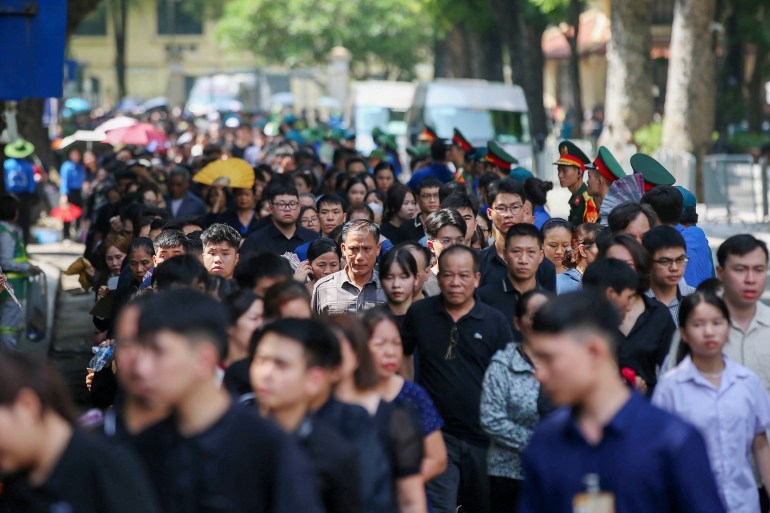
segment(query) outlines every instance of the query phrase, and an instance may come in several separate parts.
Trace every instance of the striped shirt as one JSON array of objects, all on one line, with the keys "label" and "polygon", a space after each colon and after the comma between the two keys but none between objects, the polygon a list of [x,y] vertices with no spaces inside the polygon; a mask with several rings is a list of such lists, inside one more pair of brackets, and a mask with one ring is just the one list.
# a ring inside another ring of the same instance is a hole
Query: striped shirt
[{"label": "striped shirt", "polygon": [[311,304],[312,311],[317,314],[332,315],[346,313],[360,314],[367,310],[376,306],[386,304],[387,300],[379,280],[377,272],[373,271],[370,279],[361,290],[349,280],[347,268],[318,280],[314,287]]}]

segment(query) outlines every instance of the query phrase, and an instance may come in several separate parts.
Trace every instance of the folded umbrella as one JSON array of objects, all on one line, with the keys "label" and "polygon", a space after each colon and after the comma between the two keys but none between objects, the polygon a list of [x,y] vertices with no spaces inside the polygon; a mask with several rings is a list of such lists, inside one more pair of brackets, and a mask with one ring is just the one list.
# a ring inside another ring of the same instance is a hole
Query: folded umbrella
[{"label": "folded umbrella", "polygon": [[60,205],[52,209],[50,214],[51,216],[59,219],[63,222],[68,223],[74,222],[76,219],[80,218],[83,212],[81,208],[76,205],[72,204],[67,204],[65,205]]}]

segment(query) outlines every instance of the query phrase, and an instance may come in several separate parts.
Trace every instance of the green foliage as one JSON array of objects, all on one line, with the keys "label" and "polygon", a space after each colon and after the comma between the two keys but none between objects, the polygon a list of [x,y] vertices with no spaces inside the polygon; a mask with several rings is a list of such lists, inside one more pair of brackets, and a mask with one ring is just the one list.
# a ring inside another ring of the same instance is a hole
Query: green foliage
[{"label": "green foliage", "polygon": [[728,145],[731,151],[735,153],[748,153],[749,150],[761,148],[769,143],[770,143],[770,135],[761,133],[751,132],[739,132],[732,135],[728,140]]},{"label": "green foliage", "polygon": [[660,122],[653,122],[641,128],[634,133],[634,141],[639,147],[639,152],[651,155],[662,145],[663,119],[661,118]]},{"label": "green foliage", "polygon": [[354,3],[347,0],[285,0],[281,3],[270,0],[232,0],[225,5],[223,15],[217,27],[217,37],[227,48],[250,51],[259,59],[267,63],[278,63],[292,67],[325,63],[330,50],[337,45],[345,46],[352,53],[354,70],[367,69],[370,64],[375,63],[398,70],[408,77],[412,73],[415,65],[424,60],[432,44],[432,24],[422,3],[409,0],[360,0]]}]

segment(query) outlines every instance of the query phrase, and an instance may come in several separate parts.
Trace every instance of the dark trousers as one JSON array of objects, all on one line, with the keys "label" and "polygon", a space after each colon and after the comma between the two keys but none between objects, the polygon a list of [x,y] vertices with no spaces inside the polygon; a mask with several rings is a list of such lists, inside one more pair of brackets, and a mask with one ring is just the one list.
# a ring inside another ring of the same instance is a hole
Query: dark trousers
[{"label": "dark trousers", "polygon": [[516,479],[494,476],[490,476],[490,501],[492,510],[496,513],[515,513],[520,492],[524,481]]},{"label": "dark trousers", "polygon": [[31,236],[32,216],[32,212],[35,207],[36,195],[29,193],[16,193],[20,203],[19,208],[19,213],[18,224],[22,231],[25,245],[30,243]]},{"label": "dark trousers", "polygon": [[443,434],[448,456],[448,465],[445,472],[428,483],[427,492],[433,513],[455,513],[458,505],[462,505],[462,513],[490,513],[489,500],[489,479],[487,473],[487,447],[474,444],[446,433]]},{"label": "dark trousers", "polygon": [[[78,189],[79,190],[71,190],[68,194],[68,202],[73,205],[75,205],[82,208],[83,204],[82,197],[82,191]],[[63,222],[63,237],[66,239],[70,237],[70,229],[71,223],[67,222]],[[80,225],[81,218],[78,218],[75,222],[76,231],[79,229]]]}]

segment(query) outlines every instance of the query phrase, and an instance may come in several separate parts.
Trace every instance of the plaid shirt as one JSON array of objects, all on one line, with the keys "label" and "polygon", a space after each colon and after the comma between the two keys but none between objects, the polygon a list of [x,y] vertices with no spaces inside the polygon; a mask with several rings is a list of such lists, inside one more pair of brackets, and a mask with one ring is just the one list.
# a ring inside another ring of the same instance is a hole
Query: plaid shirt
[{"label": "plaid shirt", "polygon": [[376,306],[386,304],[387,300],[379,280],[377,272],[373,271],[370,279],[360,291],[350,280],[347,273],[348,269],[347,268],[320,279],[315,285],[312,296],[311,309],[317,314],[325,314],[330,315],[346,313],[358,314]]},{"label": "plaid shirt", "polygon": [[[669,310],[676,326],[679,327],[679,313],[682,299],[696,291],[696,289],[690,286],[682,279],[678,285],[678,292],[676,296],[670,304],[665,305]],[[646,293],[647,297],[657,299],[652,289],[648,289]]]}]

